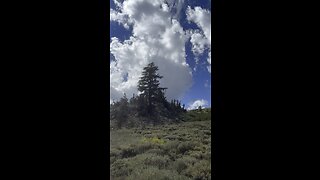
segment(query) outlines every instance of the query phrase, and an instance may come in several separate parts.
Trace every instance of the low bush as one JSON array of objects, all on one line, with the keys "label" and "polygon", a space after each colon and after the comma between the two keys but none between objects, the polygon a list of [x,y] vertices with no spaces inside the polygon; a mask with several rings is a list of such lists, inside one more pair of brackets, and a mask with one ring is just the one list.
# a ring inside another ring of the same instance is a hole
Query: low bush
[{"label": "low bush", "polygon": [[170,161],[169,157],[165,155],[166,156],[158,156],[160,155],[153,154],[153,155],[146,158],[144,162],[145,165],[159,167],[157,168],[162,169],[168,166],[170,162]]},{"label": "low bush", "polygon": [[147,153],[151,153],[159,155],[163,155],[166,153],[161,149],[151,149],[145,152]]},{"label": "low bush", "polygon": [[127,159],[120,159],[116,160],[113,164],[112,162],[111,169],[111,176],[114,177],[114,176],[116,177],[127,176],[131,173],[133,169],[130,168],[128,163]]},{"label": "low bush", "polygon": [[159,169],[155,167],[149,167],[146,169],[138,169],[131,174],[127,179],[128,180],[190,180],[192,179],[188,177],[183,175],[180,175],[176,172],[178,171],[171,170]]},{"label": "low bush", "polygon": [[179,140],[180,137],[177,135],[168,135],[164,137],[165,139],[172,140]]},{"label": "low bush", "polygon": [[177,141],[170,141],[166,143],[163,147],[163,149],[167,152],[176,152],[178,145],[179,147],[179,142]]},{"label": "low bush", "polygon": [[113,164],[118,158],[114,156],[110,156],[110,164]]},{"label": "low bush", "polygon": [[140,154],[145,152],[149,150],[150,149],[154,148],[154,145],[152,143],[146,142],[147,143],[142,143],[135,146],[135,150],[137,154]]},{"label": "low bush", "polygon": [[211,165],[209,161],[202,160],[202,161],[197,162],[194,166],[188,167],[185,173],[186,176],[191,177],[195,180],[211,179]]},{"label": "low bush", "polygon": [[155,137],[147,138],[146,137],[142,139],[143,144],[144,143],[148,142],[148,143],[161,145],[165,144],[165,141],[162,139],[157,138],[159,137]]},{"label": "low bush", "polygon": [[177,161],[181,161],[183,162],[188,166],[193,166],[196,162],[200,161],[199,160],[193,157],[189,156],[183,156],[183,157],[177,160]]},{"label": "low bush", "polygon": [[124,148],[121,150],[121,157],[124,158],[132,157],[136,155],[138,153],[135,151],[135,147],[133,146],[129,146]]},{"label": "low bush", "polygon": [[211,135],[211,131],[209,130],[203,130],[203,133],[206,135]]},{"label": "low bush", "polygon": [[179,159],[180,160],[175,161],[174,166],[173,165],[174,169],[176,169],[179,174],[185,169],[187,168],[187,166],[185,162],[183,160]]},{"label": "low bush", "polygon": [[204,154],[200,151],[192,151],[188,154],[192,157],[197,159],[201,159],[200,160],[204,158]]},{"label": "low bush", "polygon": [[117,149],[110,149],[110,157],[119,157],[121,154],[121,150]]},{"label": "low bush", "polygon": [[178,152],[182,154],[183,154],[188,151],[193,149],[194,147],[194,143],[188,142],[183,142],[179,144],[177,148]]}]

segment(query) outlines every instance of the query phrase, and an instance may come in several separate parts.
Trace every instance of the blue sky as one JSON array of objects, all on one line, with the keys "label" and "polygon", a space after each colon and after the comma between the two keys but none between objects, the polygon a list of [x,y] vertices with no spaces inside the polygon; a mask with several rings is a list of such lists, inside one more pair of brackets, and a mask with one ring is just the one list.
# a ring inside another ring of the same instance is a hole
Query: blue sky
[{"label": "blue sky", "polygon": [[[111,98],[117,100],[122,93],[130,94],[134,93],[138,74],[144,64],[154,61],[158,64],[160,73],[164,76],[162,85],[166,85],[172,89],[169,93],[168,98],[178,98],[190,109],[195,108],[199,105],[207,107],[211,107],[211,16],[209,17],[211,10],[211,0],[174,0],[168,1],[134,0],[110,0],[111,15],[110,22],[110,47],[111,93]],[[169,50],[158,53],[167,47]],[[158,7],[163,9],[161,11],[157,9]],[[171,30],[175,33],[170,34]],[[154,11],[150,10],[154,7]],[[171,52],[173,56],[169,56]]]}]

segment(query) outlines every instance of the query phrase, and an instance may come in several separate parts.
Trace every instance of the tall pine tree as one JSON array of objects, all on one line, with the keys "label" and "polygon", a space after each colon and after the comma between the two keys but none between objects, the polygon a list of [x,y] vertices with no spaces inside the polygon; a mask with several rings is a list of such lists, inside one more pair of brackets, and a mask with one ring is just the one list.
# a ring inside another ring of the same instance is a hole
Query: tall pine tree
[{"label": "tall pine tree", "polygon": [[147,113],[148,116],[154,115],[155,111],[154,113],[155,105],[158,103],[163,103],[165,100],[164,94],[164,90],[168,88],[162,88],[159,86],[160,84],[159,80],[164,77],[157,74],[158,68],[153,62],[149,64],[143,69],[142,76],[138,83],[138,90],[141,92],[140,97],[141,97],[145,100]]}]

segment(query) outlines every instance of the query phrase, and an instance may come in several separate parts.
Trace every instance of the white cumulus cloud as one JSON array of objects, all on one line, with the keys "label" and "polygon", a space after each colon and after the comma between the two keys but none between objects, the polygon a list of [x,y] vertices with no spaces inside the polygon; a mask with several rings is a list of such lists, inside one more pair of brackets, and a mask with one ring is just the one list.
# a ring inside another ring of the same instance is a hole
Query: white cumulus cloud
[{"label": "white cumulus cloud", "polygon": [[197,56],[204,53],[205,50],[208,49],[208,56],[207,61],[208,65],[207,68],[210,73],[211,73],[211,13],[210,11],[197,6],[193,10],[189,5],[186,12],[188,22],[194,22],[200,29],[200,31],[194,30],[189,32],[191,37],[192,49],[193,53]]},{"label": "white cumulus cloud", "polygon": [[127,15],[120,12],[116,11],[112,9],[110,9],[110,21],[115,21],[122,25],[127,29],[129,29],[129,25],[132,24],[132,23]]},{"label": "white cumulus cloud", "polygon": [[122,2],[117,0],[118,9],[112,11],[111,21],[116,21],[126,26],[132,26],[132,36],[121,43],[118,38],[114,37],[111,39],[110,50],[115,60],[110,63],[110,91],[111,99],[118,100],[126,92],[127,97],[131,97],[133,93],[137,94],[137,83],[144,67],[149,63],[154,62],[159,68],[159,74],[165,77],[160,81],[162,87],[168,87],[166,94],[168,99],[176,98],[180,98],[184,93],[192,84],[192,75],[190,67],[186,62],[185,44],[188,39],[188,36],[181,26],[178,20],[173,17],[170,11],[170,4],[166,4],[163,0],[126,0]]},{"label": "white cumulus cloud", "polygon": [[208,101],[207,101],[203,99],[198,99],[200,100],[196,100],[193,102],[189,103],[189,105],[187,109],[189,110],[196,109],[200,106],[203,107],[207,106],[208,105]]}]

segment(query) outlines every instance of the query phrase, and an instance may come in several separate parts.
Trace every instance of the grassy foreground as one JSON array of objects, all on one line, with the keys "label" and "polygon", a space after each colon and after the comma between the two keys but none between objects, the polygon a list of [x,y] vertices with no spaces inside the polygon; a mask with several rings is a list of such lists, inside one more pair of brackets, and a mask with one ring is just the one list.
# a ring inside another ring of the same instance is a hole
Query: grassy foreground
[{"label": "grassy foreground", "polygon": [[205,120],[203,121],[191,121],[174,124],[142,128],[111,130],[110,148],[110,160],[111,170],[110,174],[112,180],[182,180],[192,179],[196,180],[205,179],[211,179],[211,120]]}]

